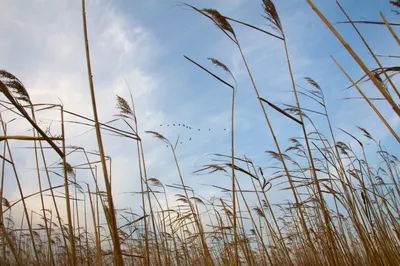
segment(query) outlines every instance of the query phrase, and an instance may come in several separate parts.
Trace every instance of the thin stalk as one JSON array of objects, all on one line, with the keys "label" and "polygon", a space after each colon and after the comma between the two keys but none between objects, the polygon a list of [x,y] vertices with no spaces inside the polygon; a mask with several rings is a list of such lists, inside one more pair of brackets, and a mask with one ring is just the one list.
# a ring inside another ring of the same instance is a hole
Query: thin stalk
[{"label": "thin stalk", "polygon": [[400,144],[400,138],[397,134],[389,124],[383,116],[375,106],[364,93],[355,82],[348,74],[343,68],[335,59],[332,55],[331,57],[332,59],[342,72],[349,80],[352,84],[358,91],[377,115],[391,133]]},{"label": "thin stalk", "polygon": [[108,222],[109,227],[114,248],[114,253],[113,251],[115,265],[122,266],[124,263],[122,255],[118,231],[114,205],[112,194],[110,181],[108,177],[108,173],[106,163],[105,156],[102,139],[99,122],[93,82],[93,78],[91,68],[89,47],[87,30],[86,15],[85,0],[82,0],[82,11],[83,25],[85,48],[87,65],[88,77],[91,99],[92,103],[93,115],[95,123],[96,135],[99,151],[107,196],[108,208],[108,215],[105,217],[109,217]]},{"label": "thin stalk", "polygon": [[[62,157],[63,163],[64,185],[67,214],[68,228],[69,240],[70,244],[72,261],[71,261],[73,266],[77,265],[76,251],[75,242],[74,231],[72,225],[72,218],[69,193],[69,182],[68,178],[67,165],[66,156]],[[61,105],[61,134],[63,139],[62,144],[62,148],[64,156],[65,154],[66,149],[65,140],[64,117],[63,111],[63,107]]]},{"label": "thin stalk", "polygon": [[[10,146],[8,141],[6,140],[4,144],[5,145],[7,146],[8,156],[9,154],[9,159],[12,163],[12,166],[13,170],[16,180],[19,192],[23,206],[25,216],[27,221],[28,227],[29,232],[33,248],[35,255],[36,263],[37,265],[41,265],[39,257],[39,255],[35,241],[35,235],[34,237],[31,221],[29,218],[28,211],[21,184],[18,175],[16,166],[15,166]],[[4,134],[6,134],[6,124],[5,126],[3,122],[2,126]],[[1,118],[1,113],[0,115],[0,120]]]},{"label": "thin stalk", "polygon": [[173,154],[174,159],[175,163],[182,186],[187,200],[192,213],[194,217],[195,222],[199,231],[199,233],[204,253],[205,253],[205,259],[206,265],[214,265],[214,264],[209,251],[204,235],[204,232],[196,214],[196,213],[190,201],[190,198],[187,191],[181,172],[173,145],[170,142],[170,147]]},{"label": "thin stalk", "polygon": [[344,9],[340,4],[338,0],[337,3],[337,4],[341,10],[344,15],[345,15],[349,22],[357,33],[373,58],[379,67],[381,69],[382,69],[384,75],[386,79],[390,84],[398,97],[400,98],[400,94],[393,82],[391,78],[390,78],[375,54],[374,53],[364,38],[361,33],[352,21]]},{"label": "thin stalk", "polygon": [[383,20],[385,25],[388,29],[392,35],[393,37],[396,41],[399,46],[400,44],[400,40],[390,23],[389,24],[382,12],[380,12],[380,15]]},{"label": "thin stalk", "polygon": [[326,252],[329,253],[334,264],[338,264],[340,259],[337,253],[337,248],[335,240],[333,236],[332,229],[330,225],[330,219],[321,189],[315,167],[314,162],[313,156],[311,150],[306,129],[303,118],[303,114],[301,110],[301,106],[299,100],[295,83],[289,56],[286,39],[282,29],[282,31],[284,46],[285,53],[289,70],[289,73],[298,111],[304,138],[305,139],[310,165],[310,171],[312,175],[314,182],[318,192],[319,202],[323,216],[328,235],[329,241],[332,246],[333,250],[333,254],[331,254],[331,249]]},{"label": "thin stalk", "polygon": [[96,217],[95,210],[92,199],[90,188],[88,184],[87,185],[88,193],[91,210],[93,223],[94,228],[95,232],[96,246],[95,244],[96,250],[96,257],[97,265],[101,266],[102,264],[101,244],[100,241],[100,235],[98,231],[98,226],[96,222]]},{"label": "thin stalk", "polygon": [[148,185],[148,180],[146,167],[145,162],[143,146],[142,145],[142,141],[139,142],[141,155],[140,157],[142,161],[143,169],[143,174],[145,179],[146,189],[145,194],[146,192],[147,196],[149,207],[152,224],[154,232],[154,236],[156,245],[157,255],[159,265],[161,265],[162,262],[160,252],[158,241],[156,224],[155,223],[154,215],[152,206],[150,193],[150,189]]},{"label": "thin stalk", "polygon": [[333,26],[325,17],[313,3],[311,0],[306,0],[309,5],[311,6],[314,11],[331,31],[342,44],[348,52],[363,70],[383,96],[390,105],[396,114],[400,117],[400,108],[394,101],[386,90],[383,86],[372,73],[361,59],[355,52],[351,47],[343,38]]},{"label": "thin stalk", "polygon": [[[39,169],[39,160],[36,141],[34,141],[35,160],[36,164],[37,175],[38,181],[40,198],[42,207],[42,215],[43,215],[46,232],[47,240],[48,241],[50,257],[51,265],[55,265],[55,263],[53,253],[51,246],[51,231],[49,231],[48,221],[47,221],[45,204],[44,203],[43,191],[40,172]],[[31,108],[32,117],[35,123],[37,123],[35,115],[34,107]],[[36,136],[36,132],[34,130],[33,132],[34,136]],[[40,142],[40,147],[42,147],[41,143]],[[41,151],[43,151],[42,148]]]},{"label": "thin stalk", "polygon": [[[232,197],[233,219],[234,241],[234,249],[235,259],[234,261],[235,265],[239,265],[238,243],[237,222],[236,202],[235,181],[236,178],[235,173],[235,168],[231,167],[232,187]],[[235,164],[235,151],[234,147],[235,147],[234,133],[235,129],[234,124],[235,93],[235,89],[233,89],[232,92],[231,114],[231,162],[232,166],[236,165]]]},{"label": "thin stalk", "polygon": [[300,218],[303,230],[306,234],[309,245],[313,252],[314,257],[318,261],[317,251],[316,250],[310,235],[310,233],[307,227],[303,213],[300,208],[300,201],[294,187],[291,176],[288,169],[280,147],[275,134],[264,106],[260,98],[261,98],[254,80],[248,65],[238,41],[237,40],[237,45],[243,61],[245,65],[247,72],[252,84],[255,93],[261,107],[269,129],[272,136],[282,164],[284,168],[285,173],[288,179],[296,204]]}]

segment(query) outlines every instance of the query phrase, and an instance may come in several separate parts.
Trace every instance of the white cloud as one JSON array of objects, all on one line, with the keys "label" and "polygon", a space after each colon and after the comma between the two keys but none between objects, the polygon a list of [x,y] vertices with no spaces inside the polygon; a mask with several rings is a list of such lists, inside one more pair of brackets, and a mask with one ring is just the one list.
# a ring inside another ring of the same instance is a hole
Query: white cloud
[{"label": "white cloud", "polygon": [[[67,1],[48,2],[40,1],[26,3],[9,1],[2,5],[0,21],[0,35],[3,40],[1,48],[0,59],[3,63],[2,67],[14,74],[23,81],[34,103],[58,103],[60,98],[66,109],[90,117],[92,113],[89,95],[81,19],[80,3]],[[113,115],[117,113],[115,94],[125,96],[128,100],[129,94],[124,79],[129,83],[136,101],[138,114],[147,114],[146,119],[142,119],[140,127],[155,124],[152,114],[155,107],[151,100],[159,79],[142,68],[151,64],[157,54],[156,40],[149,29],[134,23],[116,11],[112,4],[102,1],[88,3],[88,27],[97,101],[101,120],[106,121],[114,118]],[[115,156],[114,165],[118,167],[114,174],[116,182],[113,187],[115,191],[120,191],[137,175],[123,171],[136,163],[135,157]],[[67,135],[72,140],[66,145],[82,145],[89,149],[97,149],[93,131],[78,138],[73,137],[88,129],[74,124],[66,124]],[[37,182],[28,182],[36,179],[34,170],[20,175],[25,195],[38,191]],[[114,154],[130,154],[135,151],[135,146],[132,142],[132,149],[124,150],[124,143],[117,149],[110,148],[115,140],[105,137],[106,152],[110,151]],[[19,163],[20,170],[34,168],[34,160],[25,161],[25,165],[21,164],[25,151],[17,149],[14,155]],[[14,200],[19,198],[19,193],[15,189],[14,181],[8,181],[9,186],[4,197]],[[10,124],[11,131],[21,134],[29,134],[21,121]],[[29,198],[29,208],[39,210],[40,206],[39,197]],[[51,119],[60,120],[59,114],[55,112],[44,117]],[[78,178],[88,179],[85,174],[78,170]],[[50,156],[47,163],[52,164],[57,157]],[[58,132],[59,124],[55,122],[53,134]],[[26,144],[13,142],[13,147],[22,146]],[[76,120],[72,116],[66,115],[66,120]],[[54,184],[59,184],[63,180],[55,178]],[[75,162],[74,156],[69,156],[68,160]],[[136,173],[137,167],[132,168]],[[48,204],[52,205],[47,198]]]}]

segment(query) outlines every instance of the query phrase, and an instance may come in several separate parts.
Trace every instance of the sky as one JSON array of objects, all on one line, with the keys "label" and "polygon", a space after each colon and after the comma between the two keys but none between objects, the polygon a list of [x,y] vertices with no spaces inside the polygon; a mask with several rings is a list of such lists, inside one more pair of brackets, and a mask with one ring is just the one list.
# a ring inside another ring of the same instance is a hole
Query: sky
[{"label": "sky", "polygon": [[[211,163],[213,153],[230,154],[230,90],[184,59],[185,54],[229,81],[229,76],[213,66],[206,58],[211,57],[218,59],[230,68],[237,82],[235,124],[236,156],[249,156],[258,166],[265,167],[272,163],[265,150],[276,150],[237,49],[211,21],[186,7],[179,2],[159,0],[133,1],[87,0],[87,22],[93,75],[100,120],[111,121],[117,113],[116,94],[130,100],[128,85],[134,99],[145,152],[148,176],[157,178],[165,184],[179,183],[171,152],[164,143],[144,133],[145,130],[157,131],[173,142],[179,137],[177,155],[187,185],[194,187],[197,193],[207,198],[221,194],[215,189],[200,184],[209,184],[228,187],[230,183],[229,177],[220,174],[200,175],[193,174],[201,165]],[[4,0],[0,12],[0,57],[1,67],[17,76],[25,84],[33,103],[63,103],[65,109],[90,117],[92,113],[87,75],[83,37],[81,1],[59,0],[55,1],[43,0],[18,1]],[[304,0],[274,1],[284,28],[296,84],[308,86],[303,77],[311,77],[319,83],[326,95],[328,109],[338,138],[355,146],[355,142],[337,129],[342,128],[363,139],[356,126],[364,127],[391,151],[398,154],[395,140],[363,101],[342,99],[360,96],[353,90],[343,90],[350,84],[331,59],[332,54],[355,80],[362,76],[362,71]],[[278,40],[236,24],[232,24],[240,41],[262,97],[279,106],[295,104],[282,43]],[[139,191],[139,181],[135,142],[104,134],[105,152],[112,157],[113,193],[117,208],[140,206],[139,197],[124,193]],[[185,2],[200,8],[215,8],[223,14],[271,31],[262,15],[261,1],[234,0],[189,1]],[[379,11],[383,12],[390,22],[398,20],[387,0],[346,0],[341,3],[353,20],[380,20]],[[360,30],[376,54],[398,55],[398,47],[385,27],[360,25]],[[26,143],[12,141],[25,194],[37,192],[32,155],[22,148]],[[79,145],[91,150],[96,150],[95,131],[68,122],[66,129],[68,145]],[[301,129],[278,113],[268,109],[274,129],[283,148],[288,147],[288,138],[301,135]],[[336,28],[372,69],[376,66],[366,49],[349,25],[338,24]],[[314,0],[315,3],[333,24],[346,19],[333,0]],[[385,104],[377,104],[398,133],[400,121]],[[11,201],[20,198],[14,180],[6,180],[6,197]],[[9,124],[9,132],[17,134],[29,134],[22,120]],[[275,203],[285,199],[289,194],[274,188],[270,196]],[[51,119],[59,119],[55,113],[43,115],[42,125],[48,125]],[[88,173],[77,171],[77,179],[91,183]],[[31,209],[40,208],[39,198],[31,198],[28,204]],[[245,189],[251,187],[248,177],[238,176]],[[323,120],[314,117],[321,132],[327,132]],[[396,65],[395,59],[386,58],[381,60],[385,66]],[[363,88],[373,97],[377,93],[367,83]],[[73,165],[78,164],[82,157],[72,156],[68,160]],[[309,100],[300,98],[306,107],[315,108]],[[368,156],[375,158],[375,148],[370,145]],[[168,189],[172,200],[178,191]],[[56,167],[58,162],[55,157],[48,162]],[[52,129],[57,133],[58,123],[53,122]],[[54,178],[54,183],[61,184],[62,180]],[[76,119],[66,115],[66,120]]]}]

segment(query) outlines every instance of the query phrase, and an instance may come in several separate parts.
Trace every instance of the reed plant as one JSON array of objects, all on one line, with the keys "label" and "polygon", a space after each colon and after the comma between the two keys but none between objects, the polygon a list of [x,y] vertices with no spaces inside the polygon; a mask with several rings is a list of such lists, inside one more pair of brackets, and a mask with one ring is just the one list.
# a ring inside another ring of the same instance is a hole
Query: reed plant
[{"label": "reed plant", "polygon": [[[206,198],[198,187],[189,186],[180,161],[179,137],[173,142],[155,130],[144,131],[169,148],[177,183],[167,184],[162,177],[150,177],[149,172],[148,155],[144,148],[145,139],[139,128],[139,119],[132,94],[129,101],[117,95],[115,120],[100,122],[91,65],[85,4],[82,0],[83,42],[85,50],[89,90],[93,115],[87,116],[68,110],[61,104],[33,104],[24,85],[17,77],[5,70],[0,70],[1,173],[0,194],[0,265],[287,265],[400,265],[400,182],[400,161],[396,154],[391,154],[367,129],[360,127],[354,132],[338,128],[333,124],[323,83],[319,84],[311,77],[304,77],[304,86],[299,85],[290,55],[290,43],[286,37],[284,25],[272,0],[262,0],[260,12],[269,25],[266,29],[221,14],[218,10],[183,4],[216,26],[237,51],[268,131],[264,138],[271,141],[273,148],[264,152],[272,159],[261,167],[246,155],[239,156],[235,150],[235,106],[241,99],[237,97],[238,91],[250,89],[239,86],[231,69],[216,58],[207,58],[215,70],[201,63],[202,59],[184,55],[187,63],[199,70],[199,74],[213,79],[226,90],[229,100],[230,125],[229,148],[226,154],[214,153],[210,162],[193,169],[193,174],[229,176],[230,181],[227,187],[204,184],[221,192],[211,198]],[[400,43],[396,30],[400,25],[390,21],[380,12],[381,21],[354,21],[338,1],[337,6],[347,20],[339,23],[354,30],[354,36],[360,39],[370,58],[362,58],[355,49],[339,32],[336,25],[329,21],[312,0],[305,0],[315,14],[339,42],[363,73],[361,77],[352,77],[349,70],[332,55],[333,63],[349,82],[350,86],[371,109],[371,114],[376,115],[381,123],[381,130],[389,132],[395,146],[400,142],[396,126],[385,116],[387,109],[398,119],[400,115],[399,98],[396,76],[400,71],[399,66],[384,66],[383,57],[399,58],[395,55],[377,55],[359,29],[361,23],[365,27],[376,26],[388,32],[395,43]],[[266,38],[272,38],[280,44],[285,60],[294,103],[277,104],[259,89],[257,79],[244,51],[242,40],[237,27],[256,32]],[[106,155],[103,136],[106,132],[119,137],[135,149],[131,161],[137,160],[138,173],[125,173],[139,184],[137,191],[131,193],[134,197],[133,205],[120,209],[115,206],[112,182],[112,158]],[[90,151],[83,147],[71,145],[65,129],[72,124],[95,131],[97,151]],[[38,190],[32,193],[24,190],[22,171],[14,143],[26,143],[22,148],[31,158]],[[298,128],[301,134],[284,141],[277,137],[278,128],[273,124],[272,116],[279,116],[292,127]],[[40,119],[44,112],[58,117],[51,120],[59,126],[56,130],[44,129]],[[24,122],[30,128],[27,132],[12,136],[10,129],[15,120]],[[271,199],[272,190],[280,188],[290,199],[277,203]],[[19,199],[8,200],[6,192],[9,182],[15,182]],[[376,98],[368,96],[366,85],[380,95],[380,104],[376,104]],[[39,209],[30,209],[28,202],[39,197]],[[394,12],[399,12],[400,1],[390,1]],[[366,62],[372,58],[376,66],[370,69]]]}]

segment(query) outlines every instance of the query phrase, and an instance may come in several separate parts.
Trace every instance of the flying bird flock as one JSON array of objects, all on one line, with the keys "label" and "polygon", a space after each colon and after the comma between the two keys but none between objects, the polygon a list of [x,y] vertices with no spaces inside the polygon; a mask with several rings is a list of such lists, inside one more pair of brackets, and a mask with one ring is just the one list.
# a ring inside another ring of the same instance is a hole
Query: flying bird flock
[{"label": "flying bird flock", "polygon": [[[191,134],[189,136],[186,140],[186,142],[188,142],[192,141],[194,137],[193,133],[196,132],[209,132],[213,131],[213,132],[217,131],[221,132],[228,131],[228,129],[227,128],[219,129],[213,128],[203,129],[195,127],[192,128],[191,126],[184,124],[177,124],[173,123],[175,124],[160,124],[160,127],[171,127],[182,128],[186,130],[189,130]],[[183,144],[185,141],[180,141],[179,144]]]}]

